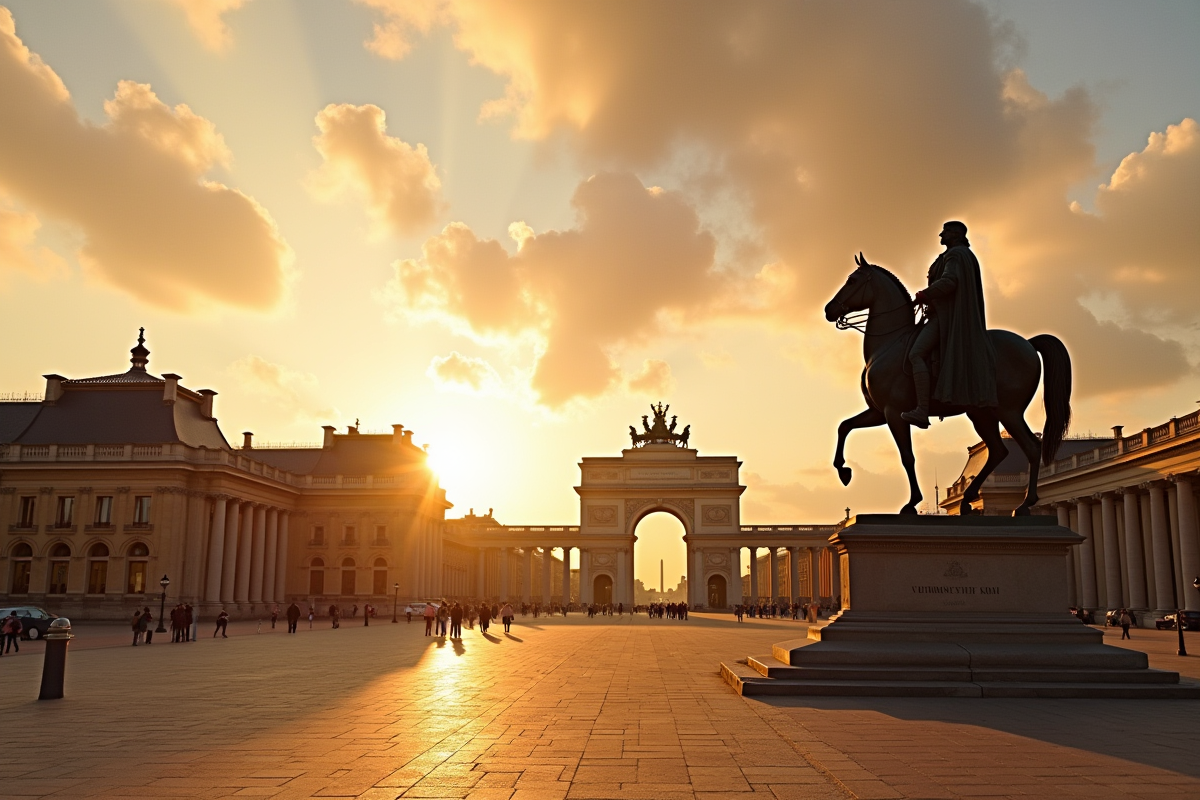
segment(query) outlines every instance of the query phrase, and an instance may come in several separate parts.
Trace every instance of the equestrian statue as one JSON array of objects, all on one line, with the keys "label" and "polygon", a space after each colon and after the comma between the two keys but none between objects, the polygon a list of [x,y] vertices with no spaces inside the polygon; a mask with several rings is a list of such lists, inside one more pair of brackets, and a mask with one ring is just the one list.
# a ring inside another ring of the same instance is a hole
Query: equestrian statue
[{"label": "equestrian statue", "polygon": [[[945,248],[928,270],[928,286],[912,298],[900,280],[885,268],[868,263],[861,253],[855,260],[857,268],[825,307],[825,318],[839,327],[864,332],[864,368],[860,381],[868,409],[840,423],[834,463],[843,485],[849,485],[852,474],[843,457],[846,438],[852,430],[888,424],[909,480],[910,496],[900,513],[915,514],[922,497],[916,478],[910,426],[929,428],[931,418],[965,414],[986,446],[988,458],[978,474],[972,477],[959,505],[960,514],[970,514],[982,483],[1009,452],[998,430],[1001,424],[1030,462],[1026,495],[1012,515],[1025,516],[1036,503],[1039,462],[1050,465],[1069,426],[1072,379],[1070,356],[1060,339],[1046,333],[1027,339],[1008,331],[986,329],[980,266],[969,244],[963,222],[945,222],[939,238]],[[1042,380],[1046,421],[1039,441],[1023,417]],[[924,306],[923,320],[914,320],[914,306]]]}]

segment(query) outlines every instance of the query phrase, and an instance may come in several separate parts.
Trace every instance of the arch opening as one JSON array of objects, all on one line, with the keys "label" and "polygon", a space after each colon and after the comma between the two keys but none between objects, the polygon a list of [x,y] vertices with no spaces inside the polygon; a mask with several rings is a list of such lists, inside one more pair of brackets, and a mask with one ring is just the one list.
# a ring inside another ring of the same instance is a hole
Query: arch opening
[{"label": "arch opening", "polygon": [[673,512],[658,510],[644,516],[636,522],[634,529],[634,604],[641,605],[656,602],[684,602],[688,600],[687,585],[687,547],[683,538],[687,531],[682,521]]},{"label": "arch opening", "polygon": [[593,602],[598,605],[608,605],[613,603],[613,579],[604,573],[596,576],[593,582]]},{"label": "arch opening", "polygon": [[727,605],[727,589],[726,580],[723,575],[715,574],[709,577],[707,583],[706,601],[709,608],[718,609],[724,609]]}]

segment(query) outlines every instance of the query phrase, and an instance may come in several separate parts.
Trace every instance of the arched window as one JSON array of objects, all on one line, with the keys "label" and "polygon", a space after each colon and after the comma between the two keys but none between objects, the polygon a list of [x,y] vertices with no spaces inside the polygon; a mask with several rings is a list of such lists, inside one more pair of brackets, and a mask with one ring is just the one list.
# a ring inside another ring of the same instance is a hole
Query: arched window
[{"label": "arched window", "polygon": [[148,571],[148,562],[149,550],[145,544],[137,542],[129,546],[127,553],[127,577],[126,594],[146,594],[146,578]]},{"label": "arched window", "polygon": [[309,594],[312,596],[319,596],[324,594],[324,561],[320,558],[313,558],[310,565],[309,584]]},{"label": "arched window", "polygon": [[69,546],[64,543],[59,543],[53,547],[50,554],[48,594],[65,594],[67,590],[71,551]]},{"label": "arched window", "polygon": [[356,592],[356,577],[355,562],[353,558],[347,557],[342,561],[341,582],[341,594],[344,596],[354,595]]},{"label": "arched window", "polygon": [[387,561],[383,558],[376,558],[374,562],[372,593],[375,595],[384,595],[388,594],[387,579]]},{"label": "arched window", "polygon": [[104,594],[107,590],[107,571],[109,552],[108,547],[103,543],[98,542],[91,547],[88,554],[88,579],[87,594]]},{"label": "arched window", "polygon": [[33,551],[31,546],[26,543],[17,543],[10,552],[11,572],[10,594],[28,594],[30,586],[30,577]]}]

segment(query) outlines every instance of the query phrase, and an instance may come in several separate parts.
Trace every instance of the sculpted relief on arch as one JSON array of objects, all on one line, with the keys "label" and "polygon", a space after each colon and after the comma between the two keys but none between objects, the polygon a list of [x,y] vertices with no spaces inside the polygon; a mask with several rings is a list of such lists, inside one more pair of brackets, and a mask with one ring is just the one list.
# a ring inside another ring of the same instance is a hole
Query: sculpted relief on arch
[{"label": "sculpted relief on arch", "polygon": [[669,509],[686,518],[689,524],[694,523],[694,501],[689,498],[685,499],[637,500],[632,499],[626,500],[626,518],[629,522],[631,533],[634,522],[641,511],[646,508],[652,506],[663,509]]}]

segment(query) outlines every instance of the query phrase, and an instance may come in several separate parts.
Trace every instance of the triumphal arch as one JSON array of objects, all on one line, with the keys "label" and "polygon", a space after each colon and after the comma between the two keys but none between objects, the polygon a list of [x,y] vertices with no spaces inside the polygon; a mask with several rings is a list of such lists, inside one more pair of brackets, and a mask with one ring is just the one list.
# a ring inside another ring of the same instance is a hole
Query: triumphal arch
[{"label": "triumphal arch", "polygon": [[[694,607],[721,608],[755,600],[836,598],[840,593],[828,541],[836,525],[743,525],[739,501],[747,488],[739,483],[740,462],[736,456],[703,456],[690,446],[690,426],[679,428],[669,406],[658,403],[641,419],[641,431],[630,425],[630,445],[618,456],[582,458],[579,483],[580,521],[576,524],[542,526],[498,525],[488,517],[470,517],[480,522],[468,526],[454,525],[451,536],[477,548],[477,562],[449,576],[449,593],[470,596],[507,598],[517,593],[522,600],[634,604],[634,548],[638,523],[649,514],[666,511],[683,525],[687,556],[688,603]],[[578,594],[573,597],[571,576],[560,564],[569,563],[572,549],[578,549]],[[749,549],[751,568],[748,588],[744,591],[740,565],[742,548]]]}]

